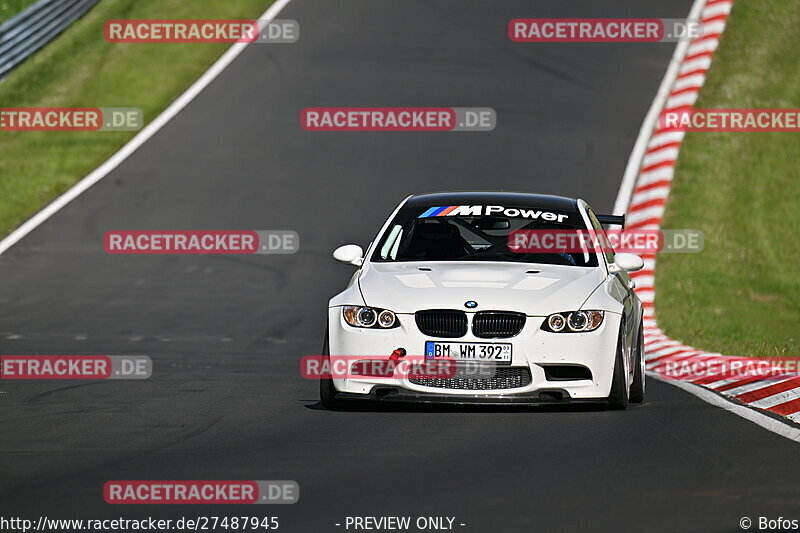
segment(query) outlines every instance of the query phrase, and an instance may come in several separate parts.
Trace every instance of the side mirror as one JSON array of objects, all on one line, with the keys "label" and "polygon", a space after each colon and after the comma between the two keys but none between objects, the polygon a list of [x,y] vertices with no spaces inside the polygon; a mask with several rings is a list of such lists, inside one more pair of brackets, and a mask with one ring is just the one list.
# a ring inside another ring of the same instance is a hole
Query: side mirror
[{"label": "side mirror", "polygon": [[361,266],[363,263],[364,250],[359,246],[354,244],[349,244],[338,247],[333,253],[333,256],[336,260],[347,264],[351,264],[357,266]]},{"label": "side mirror", "polygon": [[612,272],[624,271],[629,272],[637,271],[643,268],[644,262],[642,258],[636,254],[624,253],[615,254],[615,262],[608,266]]}]

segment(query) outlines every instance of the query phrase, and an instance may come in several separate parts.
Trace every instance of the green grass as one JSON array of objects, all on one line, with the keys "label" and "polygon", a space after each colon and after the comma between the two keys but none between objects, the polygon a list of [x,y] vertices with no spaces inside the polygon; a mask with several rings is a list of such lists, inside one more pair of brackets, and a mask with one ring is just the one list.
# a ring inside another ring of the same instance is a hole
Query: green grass
[{"label": "green grass", "polygon": [[19,13],[26,7],[37,0],[0,0],[0,23],[4,22]]},{"label": "green grass", "polygon": [[[658,322],[667,335],[703,350],[718,351],[728,355],[746,355],[763,357],[800,356],[800,137],[800,133],[688,133],[681,150],[663,227],[668,228],[699,228],[705,233],[705,251],[695,254],[660,254],[656,281]],[[800,108],[800,46],[796,46],[800,16],[800,3],[796,0],[737,0],[697,106],[701,108]]]},{"label": "green grass", "polygon": [[[142,109],[146,123],[152,120],[189,86],[228,48],[228,44],[114,44],[104,41],[102,30],[106,19],[241,18],[258,18],[272,0],[102,0],[86,15],[7,77],[0,87],[0,107],[62,106],[67,107],[137,107]],[[136,132],[0,132],[0,235],[6,234],[104,161],[134,136]]]}]

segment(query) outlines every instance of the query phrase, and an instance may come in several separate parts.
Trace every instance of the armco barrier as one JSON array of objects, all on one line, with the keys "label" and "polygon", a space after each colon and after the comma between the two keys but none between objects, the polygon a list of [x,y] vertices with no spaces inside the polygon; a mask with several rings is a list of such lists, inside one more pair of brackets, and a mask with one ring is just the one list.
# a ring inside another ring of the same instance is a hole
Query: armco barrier
[{"label": "armco barrier", "polygon": [[75,20],[87,12],[96,4],[98,0],[39,0],[11,19],[0,25],[0,80],[4,77],[13,69],[63,31]]}]

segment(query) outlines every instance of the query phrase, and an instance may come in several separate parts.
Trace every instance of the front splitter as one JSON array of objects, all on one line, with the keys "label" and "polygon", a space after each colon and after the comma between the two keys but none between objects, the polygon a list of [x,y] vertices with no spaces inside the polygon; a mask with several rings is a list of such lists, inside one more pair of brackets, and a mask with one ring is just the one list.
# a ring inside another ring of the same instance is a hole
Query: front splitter
[{"label": "front splitter", "polygon": [[476,394],[443,394],[413,391],[399,387],[390,387],[376,386],[367,394],[361,394],[337,392],[336,399],[386,403],[398,402],[403,403],[457,405],[505,405],[528,406],[557,405],[586,404],[607,404],[607,398],[572,398],[565,390],[555,388],[515,394],[492,395]]}]

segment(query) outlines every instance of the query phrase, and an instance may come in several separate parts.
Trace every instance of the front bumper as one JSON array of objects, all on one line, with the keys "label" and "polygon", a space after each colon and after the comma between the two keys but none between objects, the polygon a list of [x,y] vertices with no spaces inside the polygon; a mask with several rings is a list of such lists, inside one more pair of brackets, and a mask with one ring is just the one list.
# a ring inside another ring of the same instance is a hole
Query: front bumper
[{"label": "front bumper", "polygon": [[[531,377],[528,384],[511,388],[481,390],[428,386],[413,382],[406,376],[382,377],[378,378],[358,376],[332,380],[340,398],[424,403],[499,404],[539,404],[602,400],[610,394],[621,316],[607,311],[601,328],[589,333],[551,333],[540,329],[544,317],[527,317],[526,324],[518,335],[510,338],[490,339],[476,338],[470,331],[463,337],[455,339],[442,339],[425,335],[418,329],[413,314],[399,314],[400,327],[387,330],[355,328],[345,323],[342,317],[341,307],[329,307],[329,349],[332,356],[388,356],[396,348],[404,348],[409,355],[423,356],[426,341],[496,343],[510,343],[512,347],[512,359],[510,365],[496,368],[528,369]],[[580,366],[588,368],[592,378],[568,380],[549,378],[545,371],[546,365]]]}]

